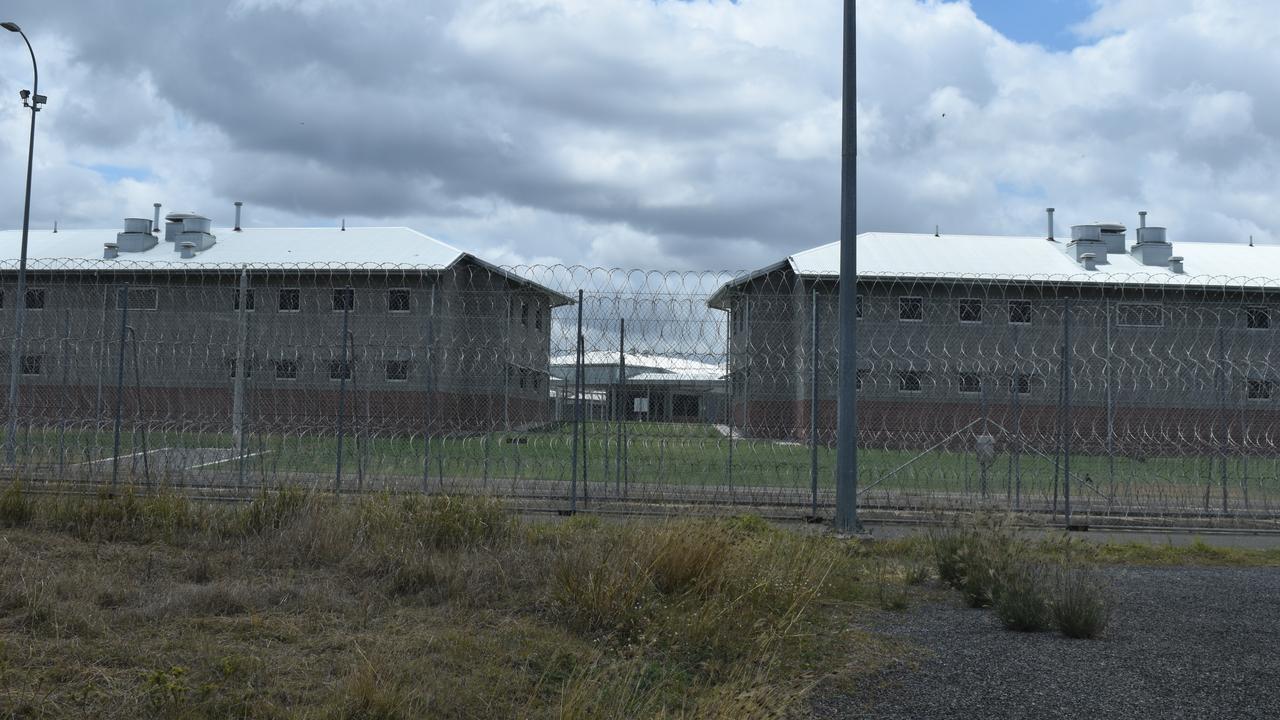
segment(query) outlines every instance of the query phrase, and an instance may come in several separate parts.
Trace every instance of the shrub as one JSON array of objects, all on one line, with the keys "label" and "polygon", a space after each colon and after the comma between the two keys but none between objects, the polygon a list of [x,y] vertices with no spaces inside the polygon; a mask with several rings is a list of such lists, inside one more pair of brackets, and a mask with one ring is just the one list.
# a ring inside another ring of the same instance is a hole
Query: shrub
[{"label": "shrub", "polygon": [[1049,629],[1052,625],[1047,584],[1048,578],[1044,566],[1033,563],[1016,563],[1000,581],[992,604],[993,610],[1006,629],[1024,632],[1037,632]]},{"label": "shrub", "polygon": [[1084,568],[1062,567],[1057,571],[1054,597],[1051,604],[1053,623],[1067,637],[1082,639],[1096,638],[1104,631],[1109,622],[1112,606],[1108,591],[1101,579],[1094,571]]},{"label": "shrub", "polygon": [[928,543],[931,550],[940,580],[951,588],[960,589],[963,583],[965,574],[964,562],[964,549],[971,541],[973,530],[958,523],[953,523],[939,528],[931,528],[928,532]]},{"label": "shrub", "polygon": [[14,481],[0,496],[0,527],[18,527],[23,526],[30,522],[33,516],[33,509],[31,501],[27,498],[22,489],[20,482]]}]

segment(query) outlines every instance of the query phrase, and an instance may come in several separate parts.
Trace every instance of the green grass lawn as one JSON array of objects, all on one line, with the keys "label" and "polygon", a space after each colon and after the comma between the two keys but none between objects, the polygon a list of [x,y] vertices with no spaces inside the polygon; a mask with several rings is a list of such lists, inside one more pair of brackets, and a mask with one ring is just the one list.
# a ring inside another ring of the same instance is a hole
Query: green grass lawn
[{"label": "green grass lawn", "polygon": [[[800,444],[737,438],[732,442],[710,425],[634,422],[623,426],[625,451],[619,456],[618,425],[594,420],[584,424],[585,445],[579,447],[579,474],[599,493],[632,485],[687,485],[744,488],[784,488],[802,497],[811,486],[811,448]],[[343,442],[344,482],[350,488],[366,477],[408,488],[421,484],[429,454],[428,483],[451,479],[489,480],[497,484],[514,480],[570,481],[572,474],[573,425],[563,425],[543,430],[432,438],[428,449],[421,438],[349,436]],[[1063,490],[1053,456],[1028,450],[1016,458],[999,453],[984,475],[974,453],[863,448],[858,461],[863,495],[874,498],[877,493],[983,493],[995,501],[1051,497]],[[1073,493],[1078,503],[1136,502],[1167,499],[1202,499],[1215,508],[1221,501],[1222,467],[1218,459],[1198,457],[1131,458],[1076,455],[1072,457]],[[331,435],[249,435],[243,470],[247,479],[272,483],[315,480],[334,476],[339,442]],[[21,458],[30,472],[111,473],[112,432],[97,430],[31,430],[20,436]],[[1235,457],[1226,463],[1227,491],[1230,504],[1269,501],[1277,489],[1277,459]],[[148,449],[232,448],[230,434],[152,432],[144,439]],[[198,480],[202,473],[240,473],[240,464],[231,453],[178,462],[184,478]],[[121,473],[135,477],[142,475],[142,435],[126,433],[121,438]],[[817,448],[818,488],[834,488],[835,451],[830,447]],[[152,476],[164,476],[163,463],[153,460]]]}]

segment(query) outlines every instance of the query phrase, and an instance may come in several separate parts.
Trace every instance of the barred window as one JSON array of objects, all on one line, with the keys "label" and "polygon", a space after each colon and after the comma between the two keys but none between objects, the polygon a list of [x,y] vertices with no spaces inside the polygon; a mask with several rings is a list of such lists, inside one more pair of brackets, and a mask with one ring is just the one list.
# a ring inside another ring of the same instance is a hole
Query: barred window
[{"label": "barred window", "polygon": [[156,288],[134,287],[129,287],[126,293],[126,305],[129,310],[155,311],[158,306],[158,292]]},{"label": "barred window", "polygon": [[[246,290],[246,312],[252,312],[255,308],[254,290],[250,288]],[[240,290],[238,287],[232,290],[233,299],[232,308],[235,312],[240,310]]]},{"label": "barred window", "polygon": [[1011,324],[1032,324],[1032,305],[1030,300],[1008,300],[1008,322]]},{"label": "barred window", "polygon": [[1163,327],[1163,309],[1159,304],[1149,303],[1122,303],[1117,306],[1117,325],[1123,327]]},{"label": "barred window", "polygon": [[298,363],[294,360],[283,359],[274,361],[275,376],[277,380],[296,380],[298,377]]},{"label": "barred window", "polygon": [[20,370],[22,375],[31,376],[37,376],[42,374],[43,356],[39,355],[23,355],[20,361]]},{"label": "barred window", "polygon": [[869,375],[870,371],[865,369],[858,369],[856,373],[855,391],[860,391],[863,389],[864,381],[864,377]]},{"label": "barred window", "polygon": [[408,380],[410,375],[410,361],[406,360],[387,360],[385,370],[385,377],[388,382],[404,382]]},{"label": "barred window", "polygon": [[960,393],[972,394],[981,392],[981,376],[976,373],[960,373],[959,377],[958,388]]},{"label": "barred window", "polygon": [[525,327],[528,327],[529,315],[529,306],[527,301],[521,301],[520,306],[520,324]]},{"label": "barred window", "polygon": [[37,288],[35,289],[27,289],[25,292],[25,305],[26,309],[38,310],[45,308],[46,298],[46,290]]},{"label": "barred window", "polygon": [[300,288],[283,288],[279,290],[278,309],[281,312],[298,312],[300,309]]},{"label": "barred window", "polygon": [[862,295],[858,294],[855,299],[855,319],[862,319],[863,315],[863,310]]},{"label": "barred window", "polygon": [[899,299],[899,320],[902,321],[914,322],[923,320],[923,297],[903,297]]},{"label": "barred window", "polygon": [[1017,373],[1013,378],[1012,386],[1016,393],[1020,395],[1031,394],[1033,383],[1033,379],[1031,375],[1027,373]]},{"label": "barred window", "polygon": [[411,293],[409,289],[405,288],[393,288],[388,291],[388,311],[391,313],[407,313],[411,312]]},{"label": "barred window", "polygon": [[329,376],[331,380],[342,380],[351,378],[351,366],[350,362],[346,362],[339,360],[335,360],[329,362]]},{"label": "barred window", "polygon": [[541,307],[535,308],[535,330],[542,330],[542,312]]},{"label": "barred window", "polygon": [[1246,308],[1245,317],[1247,329],[1270,329],[1270,317],[1269,308],[1262,306],[1251,306]]},{"label": "barred window", "polygon": [[518,385],[520,389],[525,389],[526,385],[528,381],[528,370],[525,368],[520,368],[518,374]]},{"label": "barred window", "polygon": [[918,393],[922,391],[922,374],[917,371],[899,371],[899,392]]},{"label": "barred window", "polygon": [[332,309],[337,312],[348,311],[354,311],[354,292],[353,288],[338,288],[332,290]]},{"label": "barred window", "polygon": [[1264,379],[1248,379],[1246,389],[1246,398],[1252,400],[1264,400],[1271,399],[1273,395],[1273,381]]},{"label": "barred window", "polygon": [[[228,358],[226,362],[228,369],[228,375],[232,378],[237,378],[237,373],[238,363],[236,358]],[[245,377],[252,377],[252,366],[246,362]]]},{"label": "barred window", "polygon": [[983,307],[981,299],[975,298],[961,298],[957,303],[959,322],[964,323],[981,323],[983,314]]}]

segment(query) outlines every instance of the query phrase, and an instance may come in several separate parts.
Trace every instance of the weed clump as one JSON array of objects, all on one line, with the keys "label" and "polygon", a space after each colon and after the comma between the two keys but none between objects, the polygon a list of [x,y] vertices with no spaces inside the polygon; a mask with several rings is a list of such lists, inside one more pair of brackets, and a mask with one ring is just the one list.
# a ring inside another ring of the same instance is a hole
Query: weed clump
[{"label": "weed clump", "polygon": [[1112,602],[1103,583],[1094,571],[1083,568],[1064,566],[1057,572],[1052,605],[1052,623],[1067,637],[1081,639],[1097,638],[1103,632],[1109,623],[1112,607]]},{"label": "weed clump", "polygon": [[1039,632],[1052,628],[1051,606],[1048,591],[1048,577],[1044,566],[1037,563],[1023,562],[1017,564],[1005,575],[993,600],[992,609],[1006,629],[1023,632]]},{"label": "weed clump", "polygon": [[25,496],[20,481],[14,481],[0,496],[0,527],[21,527],[27,525],[31,520],[34,513],[31,501]]}]

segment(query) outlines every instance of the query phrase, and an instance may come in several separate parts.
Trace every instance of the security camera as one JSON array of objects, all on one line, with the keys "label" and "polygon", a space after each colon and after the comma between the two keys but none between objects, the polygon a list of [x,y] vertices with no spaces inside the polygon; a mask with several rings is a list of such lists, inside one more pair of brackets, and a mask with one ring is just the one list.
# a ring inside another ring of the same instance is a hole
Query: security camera
[{"label": "security camera", "polygon": [[25,102],[28,100],[31,94],[29,90],[22,89],[24,90],[20,90],[20,98]]}]

